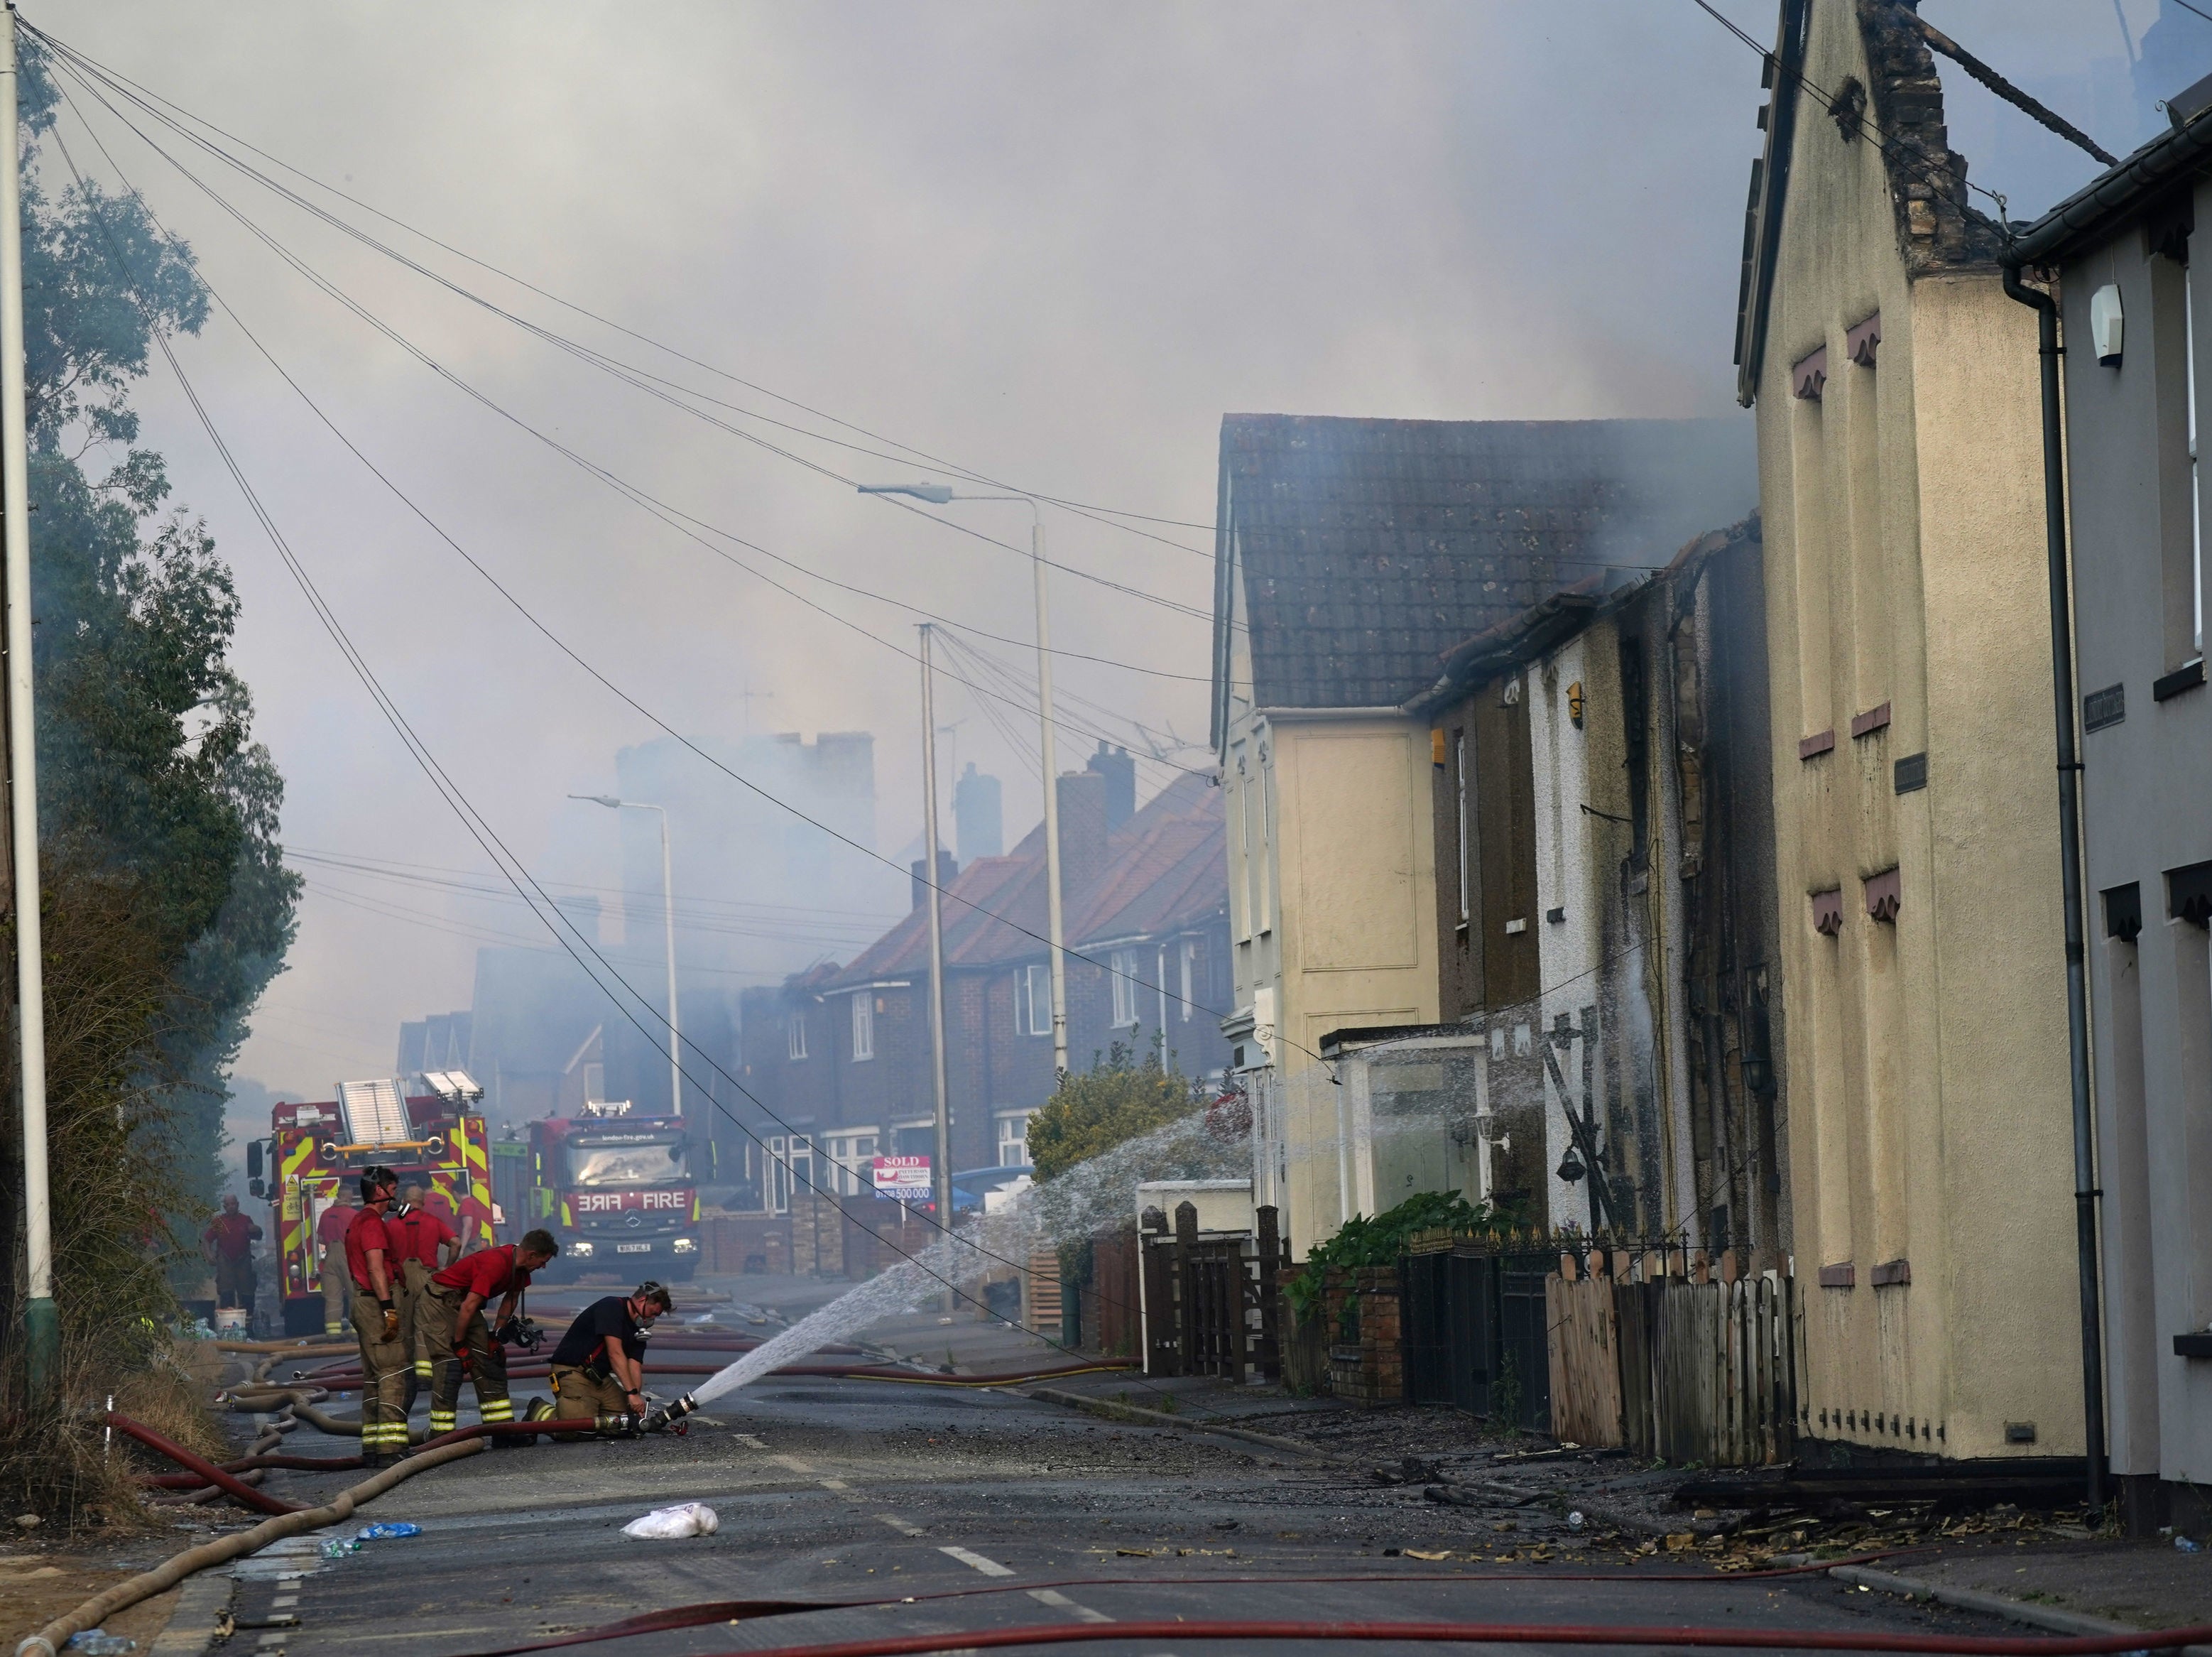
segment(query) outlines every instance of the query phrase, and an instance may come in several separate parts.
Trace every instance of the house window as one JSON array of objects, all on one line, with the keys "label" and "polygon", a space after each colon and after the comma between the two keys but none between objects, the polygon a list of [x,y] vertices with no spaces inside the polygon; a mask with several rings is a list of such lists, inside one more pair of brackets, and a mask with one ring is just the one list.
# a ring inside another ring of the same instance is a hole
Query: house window
[{"label": "house window", "polygon": [[1133,1027],[1139,1021],[1137,1008],[1138,977],[1138,956],[1135,951],[1118,950],[1111,953],[1109,962],[1111,976],[1112,1002],[1112,1025],[1115,1027]]},{"label": "house window", "polygon": [[583,1068],[583,1086],[585,1100],[589,1103],[597,1103],[605,1101],[605,1065],[599,1063],[588,1063]]},{"label": "house window", "polygon": [[1032,1112],[1022,1112],[1001,1116],[997,1122],[997,1167],[1022,1167],[1029,1165],[1030,1160],[1026,1141],[1028,1124]]},{"label": "house window", "polygon": [[1455,733],[1455,752],[1458,887],[1458,917],[1461,926],[1467,926],[1471,920],[1470,850],[1468,814],[1468,785],[1466,738],[1463,731]]},{"label": "house window", "polygon": [[1187,941],[1181,945],[1179,990],[1182,1021],[1189,1022],[1193,1014],[1194,971],[1198,946],[1195,941]]},{"label": "house window", "polygon": [[1017,1033],[1041,1036],[1051,1034],[1051,996],[1048,964],[1032,964],[1018,971],[1016,980]]},{"label": "house window", "polygon": [[828,1136],[829,1156],[833,1166],[825,1180],[840,1196],[858,1196],[873,1191],[872,1162],[878,1153],[878,1136],[874,1128],[850,1130]]},{"label": "house window", "polygon": [[788,1015],[787,1026],[788,1058],[793,1061],[805,1060],[808,1057],[805,1014],[801,1012],[793,1012]]},{"label": "house window", "polygon": [[871,1060],[873,1056],[873,1010],[872,992],[864,990],[851,996],[851,1035],[852,1057],[854,1062]]}]

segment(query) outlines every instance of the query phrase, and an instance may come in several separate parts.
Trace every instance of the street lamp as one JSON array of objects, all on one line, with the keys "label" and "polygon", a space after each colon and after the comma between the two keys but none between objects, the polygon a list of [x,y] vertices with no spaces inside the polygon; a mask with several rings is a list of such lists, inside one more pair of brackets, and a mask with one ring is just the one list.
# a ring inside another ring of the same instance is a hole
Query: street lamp
[{"label": "street lamp", "polygon": [[1057,773],[1043,534],[1041,509],[1035,497],[1022,493],[965,494],[942,484],[911,484],[858,486],[861,494],[904,496],[940,506],[956,501],[1022,502],[1032,510],[1032,561],[1035,598],[1044,803],[1043,807],[1047,870],[1052,1036],[1055,1075],[1068,1071],[1061,867],[1056,785]]},{"label": "street lamp", "polygon": [[664,919],[672,1086],[672,1114],[681,1117],[681,1040],[679,1028],[670,844],[667,813],[662,806],[624,800],[608,795],[570,795],[568,798],[590,802],[611,809],[646,810],[659,813],[663,881]]}]

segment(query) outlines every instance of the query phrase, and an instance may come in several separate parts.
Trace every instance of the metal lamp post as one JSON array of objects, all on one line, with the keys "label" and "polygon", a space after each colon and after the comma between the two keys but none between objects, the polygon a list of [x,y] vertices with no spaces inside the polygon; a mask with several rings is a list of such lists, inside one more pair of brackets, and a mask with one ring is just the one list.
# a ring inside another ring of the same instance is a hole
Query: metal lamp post
[{"label": "metal lamp post", "polygon": [[905,496],[939,506],[955,501],[1021,502],[1032,510],[1032,558],[1039,685],[1050,966],[1051,1021],[1055,1075],[1069,1069],[1065,985],[1065,955],[1060,850],[1056,784],[1057,774],[1044,541],[1041,509],[1035,497],[1019,493],[964,494],[943,484],[915,484],[858,486],[861,494]]},{"label": "metal lamp post", "polygon": [[669,830],[666,809],[659,805],[626,801],[611,795],[570,795],[569,798],[594,803],[611,809],[636,809],[659,813],[663,883],[664,919],[670,1046],[672,1114],[683,1115],[681,1099],[682,1074]]}]

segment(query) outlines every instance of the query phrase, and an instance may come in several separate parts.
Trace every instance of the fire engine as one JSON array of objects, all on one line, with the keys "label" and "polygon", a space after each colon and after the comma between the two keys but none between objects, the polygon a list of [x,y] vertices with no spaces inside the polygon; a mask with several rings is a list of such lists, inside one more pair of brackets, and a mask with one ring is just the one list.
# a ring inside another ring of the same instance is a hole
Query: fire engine
[{"label": "fire engine", "polygon": [[468,1252],[491,1245],[494,1217],[485,1120],[470,1108],[483,1098],[482,1089],[462,1072],[432,1072],[410,1079],[389,1076],[337,1084],[334,1101],[278,1103],[274,1108],[264,1183],[264,1144],[258,1140],[247,1145],[249,1190],[270,1202],[284,1310],[283,1327],[289,1336],[321,1333],[324,1313],[315,1240],[319,1222],[342,1189],[371,1165],[389,1166],[403,1185],[421,1185],[426,1205],[443,1211]]},{"label": "fire engine", "polygon": [[586,1103],[580,1118],[544,1118],[528,1124],[528,1222],[551,1229],[562,1250],[550,1276],[568,1281],[592,1271],[679,1281],[690,1278],[698,1263],[700,1200],[688,1164],[691,1148],[684,1118],[635,1116],[628,1101]]}]

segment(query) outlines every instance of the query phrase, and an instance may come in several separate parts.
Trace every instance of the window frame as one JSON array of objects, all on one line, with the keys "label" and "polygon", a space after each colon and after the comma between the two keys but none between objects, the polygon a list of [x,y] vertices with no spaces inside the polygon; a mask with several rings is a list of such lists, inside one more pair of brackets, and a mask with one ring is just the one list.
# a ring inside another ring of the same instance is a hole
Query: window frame
[{"label": "window frame", "polygon": [[1137,1004],[1138,977],[1138,952],[1133,949],[1117,949],[1109,953],[1108,963],[1111,991],[1111,1015],[1109,1027],[1134,1029],[1141,1023]]},{"label": "window frame", "polygon": [[870,1062],[875,1056],[873,1036],[874,999],[872,988],[854,992],[852,998],[850,1042],[852,1060],[855,1063]]},{"label": "window frame", "polygon": [[787,1015],[787,1051],[788,1062],[804,1062],[809,1057],[806,1033],[805,1014],[803,1010],[794,1009]]}]

